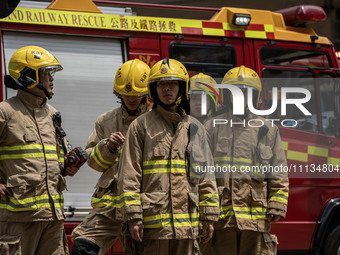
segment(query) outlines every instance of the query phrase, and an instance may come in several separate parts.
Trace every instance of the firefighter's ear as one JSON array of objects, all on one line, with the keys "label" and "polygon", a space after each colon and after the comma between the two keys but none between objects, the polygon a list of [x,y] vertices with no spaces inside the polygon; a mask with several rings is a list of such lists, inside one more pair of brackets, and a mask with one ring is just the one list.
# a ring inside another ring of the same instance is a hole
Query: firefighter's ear
[{"label": "firefighter's ear", "polygon": [[1,19],[6,17],[10,15],[15,9],[19,3],[21,1],[19,0],[1,0],[0,3],[0,17]]}]

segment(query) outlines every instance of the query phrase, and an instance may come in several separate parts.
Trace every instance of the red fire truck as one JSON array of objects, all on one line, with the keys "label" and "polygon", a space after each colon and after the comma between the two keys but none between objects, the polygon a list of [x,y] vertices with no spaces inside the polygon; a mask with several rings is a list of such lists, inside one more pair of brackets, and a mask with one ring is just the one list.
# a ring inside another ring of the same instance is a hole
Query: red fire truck
[{"label": "red fire truck", "polygon": [[[12,14],[0,20],[1,69],[0,83],[3,84],[3,76],[9,72],[7,68],[10,57],[18,48],[29,45],[41,46],[52,52],[65,68],[55,76],[55,97],[49,102],[62,112],[63,123],[71,144],[84,147],[96,119],[100,114],[118,106],[117,100],[112,94],[113,79],[116,71],[123,62],[129,59],[139,58],[151,66],[160,59],[168,57],[181,61],[187,68],[191,75],[200,72],[212,75],[218,82],[230,68],[241,65],[255,69],[263,80],[262,108],[270,107],[272,87],[302,87],[311,92],[311,99],[304,105],[310,112],[311,116],[302,116],[299,111],[288,109],[286,117],[275,113],[268,118],[275,119],[279,126],[290,171],[290,189],[287,218],[272,226],[272,232],[278,236],[280,252],[295,252],[330,255],[340,254],[340,145],[340,86],[337,78],[340,74],[339,64],[333,45],[327,38],[317,35],[314,30],[308,27],[308,23],[322,21],[327,18],[322,8],[315,6],[297,6],[275,12],[260,10],[223,7],[219,9],[169,6],[173,8],[211,11],[215,12],[210,20],[197,20],[136,16],[127,3],[95,0],[69,1],[56,0],[50,4],[42,2],[22,1]],[[68,190],[65,194],[65,206],[67,218],[65,225],[68,235],[90,209],[90,201],[93,188],[100,175],[85,165],[76,176],[68,179]],[[15,91],[9,90],[4,85],[0,89],[0,99],[4,100],[14,95]],[[119,242],[107,254],[118,254],[123,251]],[[289,120],[296,120],[295,125],[289,124]],[[154,5],[150,7],[165,7]]]}]

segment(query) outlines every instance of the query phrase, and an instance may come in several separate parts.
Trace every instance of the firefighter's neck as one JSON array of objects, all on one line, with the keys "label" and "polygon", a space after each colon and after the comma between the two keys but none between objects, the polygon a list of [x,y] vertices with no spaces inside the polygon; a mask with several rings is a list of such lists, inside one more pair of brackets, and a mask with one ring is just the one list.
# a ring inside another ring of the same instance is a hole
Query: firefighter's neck
[{"label": "firefighter's neck", "polygon": [[138,109],[134,110],[130,110],[126,107],[125,107],[127,112],[128,112],[129,115],[134,116],[138,114],[139,112],[139,110]]},{"label": "firefighter's neck", "polygon": [[174,105],[168,106],[166,106],[166,109],[173,112],[177,112],[178,111],[178,107],[175,103]]}]

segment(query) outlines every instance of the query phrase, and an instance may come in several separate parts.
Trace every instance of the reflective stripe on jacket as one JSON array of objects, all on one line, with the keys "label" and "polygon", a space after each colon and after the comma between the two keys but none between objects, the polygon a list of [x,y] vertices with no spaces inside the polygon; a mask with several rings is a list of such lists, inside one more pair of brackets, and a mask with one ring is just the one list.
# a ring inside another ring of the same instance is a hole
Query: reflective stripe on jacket
[{"label": "reflective stripe on jacket", "polygon": [[62,192],[65,188],[65,183],[64,178],[60,175],[60,171],[63,167],[64,158],[63,157],[64,153],[58,144],[54,127],[52,117],[56,110],[46,102],[43,98],[37,97],[23,90],[18,90],[17,96],[0,103],[0,172],[1,182],[4,184],[13,192],[13,196],[9,196],[9,202],[1,196],[0,201],[0,221],[21,221],[60,220],[64,219],[63,212],[64,205]]},{"label": "reflective stripe on jacket", "polygon": [[[288,193],[289,183],[287,174],[283,171],[273,172],[266,172],[265,168],[261,168],[259,159],[256,154],[256,147],[258,147],[259,153],[265,166],[278,167],[282,170],[287,164],[278,128],[270,122],[249,113],[243,126],[243,120],[229,114],[225,113],[213,118],[218,119],[228,120],[228,124],[214,125],[213,119],[206,123],[206,127],[210,138],[210,142],[215,162],[216,174],[221,204],[219,221],[216,226],[216,229],[227,227],[237,227],[242,230],[248,230],[265,232],[270,230],[270,224],[268,220],[268,214],[274,214],[284,217],[287,209]],[[259,127],[263,122],[269,129],[268,133],[258,142]],[[250,119],[258,119],[249,126],[247,124]],[[216,173],[219,168],[221,173]],[[231,127],[231,119],[234,123]]]},{"label": "reflective stripe on jacket", "polygon": [[[219,207],[218,195],[214,176],[203,175],[196,177],[191,176],[190,169],[186,155],[186,148],[195,156],[195,160],[202,164],[209,162],[213,165],[212,156],[207,141],[206,131],[201,123],[187,115],[170,112],[157,105],[157,108],[136,119],[129,127],[119,166],[119,189],[122,195],[122,210],[126,221],[135,219],[143,221],[145,239],[193,239],[197,238],[199,221],[218,221]],[[198,128],[197,134],[191,136],[189,144],[189,126],[194,123]]]},{"label": "reflective stripe on jacket", "polygon": [[98,171],[103,172],[96,185],[96,190],[93,195],[91,201],[91,205],[97,211],[103,213],[111,214],[114,208],[120,207],[121,201],[120,203],[121,198],[116,195],[117,191],[117,184],[115,180],[117,180],[118,163],[121,152],[121,148],[116,152],[111,152],[108,148],[108,139],[113,132],[120,132],[125,136],[131,122],[147,110],[146,105],[141,112],[133,116],[128,113],[124,106],[118,108],[105,113],[98,117],[97,121],[95,123],[94,131],[89,137],[86,148],[86,153],[88,154],[88,158],[87,162],[90,167]]}]

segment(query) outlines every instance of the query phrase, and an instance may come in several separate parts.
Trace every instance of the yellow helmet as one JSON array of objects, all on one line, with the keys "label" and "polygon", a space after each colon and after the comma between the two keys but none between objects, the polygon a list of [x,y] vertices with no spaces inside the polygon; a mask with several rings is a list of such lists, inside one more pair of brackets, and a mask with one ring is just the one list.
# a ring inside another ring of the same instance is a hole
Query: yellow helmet
[{"label": "yellow helmet", "polygon": [[258,107],[262,89],[261,82],[261,81],[257,73],[253,70],[244,66],[244,65],[239,66],[241,67],[236,67],[229,70],[225,75],[222,81],[222,84],[225,84],[236,85],[240,87],[251,87],[255,89],[257,93],[256,98],[256,107],[257,105]]},{"label": "yellow helmet", "polygon": [[[180,62],[174,59],[165,58],[165,59],[159,61],[152,67],[150,72],[148,88],[149,92],[149,100],[154,101],[156,94],[156,89],[155,91],[157,81],[166,80],[179,80],[180,84],[180,91],[184,93],[187,100],[189,99],[188,92],[188,86],[189,76],[187,71],[184,65]],[[182,86],[185,86],[185,88],[181,89]]]},{"label": "yellow helmet", "polygon": [[146,96],[148,92],[148,81],[150,69],[148,65],[142,61],[138,59],[133,59],[135,60],[130,60],[126,62],[117,70],[114,82],[114,94],[121,98],[123,95],[130,96]]},{"label": "yellow helmet", "polygon": [[17,50],[12,56],[10,60],[8,69],[11,76],[15,79],[23,86],[30,89],[34,87],[40,83],[39,76],[39,71],[40,69],[44,70],[49,69],[53,71],[59,71],[63,69],[57,59],[48,51],[40,47],[36,46],[27,46]]},{"label": "yellow helmet", "polygon": [[215,88],[216,82],[211,76],[201,73],[198,74],[193,76],[192,76],[189,81],[190,86],[189,90],[189,94],[200,94],[205,93],[207,94],[211,97],[214,102],[216,107],[217,107],[218,101],[222,106],[222,101],[220,97],[220,94],[219,89]]}]

